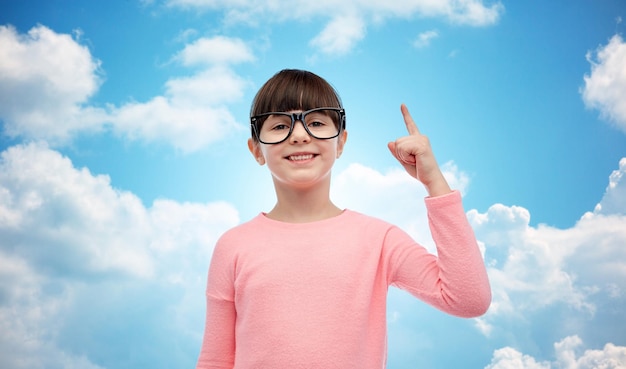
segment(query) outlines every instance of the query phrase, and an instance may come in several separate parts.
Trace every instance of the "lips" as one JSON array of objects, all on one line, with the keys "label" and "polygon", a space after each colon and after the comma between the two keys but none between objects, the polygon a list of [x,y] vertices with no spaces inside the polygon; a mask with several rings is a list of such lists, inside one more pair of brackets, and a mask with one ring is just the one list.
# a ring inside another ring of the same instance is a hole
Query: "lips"
[{"label": "lips", "polygon": [[287,156],[286,158],[291,161],[304,161],[313,159],[316,155],[315,154],[307,153],[304,153],[300,154],[295,154]]}]

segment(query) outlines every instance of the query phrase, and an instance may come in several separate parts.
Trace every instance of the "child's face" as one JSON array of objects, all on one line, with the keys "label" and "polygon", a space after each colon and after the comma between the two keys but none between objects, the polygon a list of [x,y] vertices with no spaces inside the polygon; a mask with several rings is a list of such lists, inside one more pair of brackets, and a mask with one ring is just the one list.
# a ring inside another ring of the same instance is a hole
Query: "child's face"
[{"label": "child's face", "polygon": [[338,137],[324,140],[314,138],[309,135],[301,122],[297,121],[289,138],[279,144],[265,144],[249,139],[248,145],[251,152],[260,165],[267,164],[276,184],[284,185],[295,188],[309,188],[318,184],[329,182],[332,167],[336,159],[340,157],[347,138],[347,132],[343,130]]}]

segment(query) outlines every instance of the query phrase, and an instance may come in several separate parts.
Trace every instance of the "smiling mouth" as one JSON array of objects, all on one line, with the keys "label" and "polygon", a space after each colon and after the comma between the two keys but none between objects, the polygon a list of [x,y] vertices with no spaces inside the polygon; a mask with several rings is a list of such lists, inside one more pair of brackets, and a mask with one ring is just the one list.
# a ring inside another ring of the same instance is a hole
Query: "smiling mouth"
[{"label": "smiling mouth", "polygon": [[313,154],[303,154],[299,155],[292,155],[287,157],[288,160],[293,161],[302,161],[309,160],[315,157],[317,155]]}]

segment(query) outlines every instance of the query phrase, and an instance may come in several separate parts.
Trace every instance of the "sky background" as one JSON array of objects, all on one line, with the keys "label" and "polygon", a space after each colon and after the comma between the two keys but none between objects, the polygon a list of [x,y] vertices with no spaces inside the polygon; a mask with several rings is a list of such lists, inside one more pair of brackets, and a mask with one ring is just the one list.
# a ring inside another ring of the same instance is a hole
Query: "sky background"
[{"label": "sky background", "polygon": [[407,133],[398,106],[406,102],[422,133],[427,135],[451,185],[463,192],[465,209],[484,253],[493,289],[493,305],[484,317],[466,320],[447,316],[396,289],[390,289],[388,312],[389,368],[434,368],[539,369],[626,368],[626,23],[626,3],[622,0],[493,1],[467,0],[270,1],[192,0],[58,1],[0,0],[0,368],[193,368],[203,333],[206,274],[214,242],[225,230],[273,207],[274,197],[269,171],[256,163],[247,149],[249,107],[257,88],[282,68],[303,68],[321,75],[338,89],[347,112],[348,144],[334,170],[332,197],[337,204],[394,222],[433,251],[423,203],[424,189],[400,168],[385,144]]}]

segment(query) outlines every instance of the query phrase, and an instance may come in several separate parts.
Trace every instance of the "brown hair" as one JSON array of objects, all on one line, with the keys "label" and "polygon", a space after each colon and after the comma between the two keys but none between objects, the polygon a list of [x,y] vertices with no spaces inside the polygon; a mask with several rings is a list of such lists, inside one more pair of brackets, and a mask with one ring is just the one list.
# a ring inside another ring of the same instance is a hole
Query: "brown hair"
[{"label": "brown hair", "polygon": [[[257,93],[252,103],[250,114],[251,117],[261,114],[271,112],[284,112],[294,110],[307,110],[320,107],[331,107],[342,108],[341,100],[336,90],[323,78],[309,71],[294,69],[284,69],[277,73],[264,84]],[[252,138],[257,139],[252,131]],[[334,122],[339,126],[342,122]]]}]

